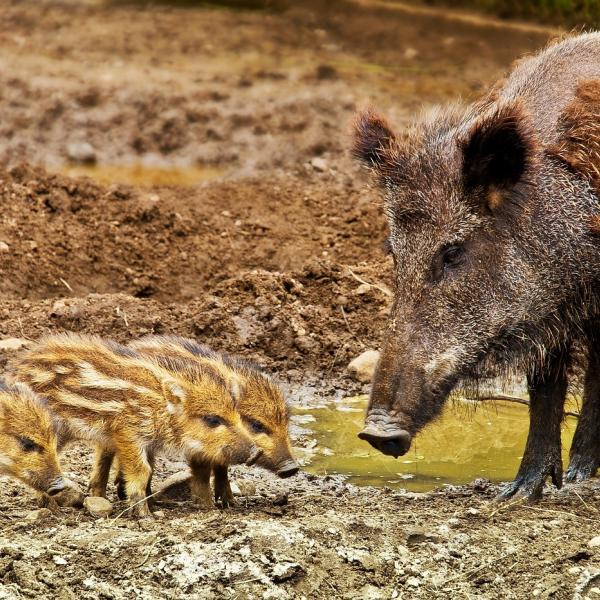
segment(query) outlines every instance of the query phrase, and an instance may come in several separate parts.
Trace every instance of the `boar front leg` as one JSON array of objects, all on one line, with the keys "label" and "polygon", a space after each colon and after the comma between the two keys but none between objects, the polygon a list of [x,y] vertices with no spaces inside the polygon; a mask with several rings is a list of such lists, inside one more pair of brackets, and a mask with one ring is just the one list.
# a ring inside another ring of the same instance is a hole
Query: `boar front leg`
[{"label": "boar front leg", "polygon": [[530,427],[524,455],[516,479],[501,493],[501,498],[509,498],[515,495],[527,496],[532,500],[538,499],[541,495],[547,477],[550,476],[555,486],[560,488],[562,484],[562,466],[560,429],[567,388],[567,370],[569,358],[569,349],[562,347],[547,353],[544,363],[534,368],[527,378],[530,401]]},{"label": "boar front leg", "polygon": [[214,503],[212,497],[210,485],[210,477],[212,469],[210,465],[197,459],[192,459],[189,463],[191,469],[192,475],[190,486],[192,498],[196,505],[203,508],[214,508]]},{"label": "boar front leg", "polygon": [[590,341],[588,350],[589,356],[588,366],[585,377],[583,403],[577,426],[570,451],[570,461],[565,477],[566,482],[579,482],[591,477],[595,474],[600,463],[600,348],[597,340]]},{"label": "boar front leg", "polygon": [[228,470],[227,466],[216,466],[213,468],[214,480],[214,489],[215,501],[224,508],[232,506],[236,504],[231,488],[228,476]]}]

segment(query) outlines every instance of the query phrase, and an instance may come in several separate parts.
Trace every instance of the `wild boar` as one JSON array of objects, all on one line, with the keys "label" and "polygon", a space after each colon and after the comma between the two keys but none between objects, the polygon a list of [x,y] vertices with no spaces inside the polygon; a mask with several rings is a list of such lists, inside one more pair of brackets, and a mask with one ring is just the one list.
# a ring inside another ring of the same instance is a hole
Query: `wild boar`
[{"label": "wild boar", "polygon": [[376,370],[364,428],[359,436],[385,454],[399,456],[407,452],[416,433],[438,416],[452,389],[461,381],[476,385],[482,378],[515,370],[527,374],[530,402],[530,430],[523,458],[515,481],[504,490],[504,498],[517,494],[538,498],[548,475],[557,487],[562,483],[560,428],[573,344],[586,346],[589,355],[582,410],[565,479],[575,482],[595,474],[600,458],[600,192],[600,33],[592,33],[567,38],[520,62],[485,97],[466,108],[454,107],[434,111],[401,138],[395,135],[384,119],[369,110],[356,120],[354,154],[372,170],[384,193],[384,208],[389,226],[388,246],[394,261],[394,302],[380,361]]},{"label": "wild boar", "polygon": [[[190,363],[216,369],[224,379],[231,382],[229,386],[236,401],[236,409],[240,414],[244,425],[260,452],[256,464],[274,472],[280,477],[285,478],[294,475],[298,470],[298,466],[292,456],[288,431],[289,413],[280,387],[255,365],[248,361],[216,352],[190,339],[173,336],[150,336],[130,343],[129,347],[145,357],[157,361],[162,367],[172,371],[189,368]],[[223,465],[214,465],[213,470],[214,476],[215,498],[222,506],[230,506],[234,501],[228,478],[227,467]],[[104,469],[109,458],[105,456],[98,459],[105,462]]]},{"label": "wild boar", "polygon": [[33,391],[23,384],[9,384],[0,379],[0,474],[16,478],[42,494],[53,496],[65,489],[66,483],[59,464],[57,446],[57,437],[58,421],[49,410],[45,400],[36,395]]},{"label": "wild boar", "polygon": [[[133,349],[92,336],[58,335],[44,339],[20,357],[13,366],[16,376],[47,397],[50,407],[61,419],[58,440],[59,449],[72,440],[84,440],[96,445],[99,455],[117,455],[132,513],[147,517],[150,513],[146,498],[155,456],[158,452],[187,459],[193,472],[192,493],[199,504],[212,505],[209,480],[212,467],[240,463],[256,457],[258,450],[243,426],[226,383],[215,369],[196,367],[174,372],[160,367],[156,362],[144,359]],[[104,470],[96,468],[91,476],[90,491],[92,495],[103,495],[106,483]]]}]

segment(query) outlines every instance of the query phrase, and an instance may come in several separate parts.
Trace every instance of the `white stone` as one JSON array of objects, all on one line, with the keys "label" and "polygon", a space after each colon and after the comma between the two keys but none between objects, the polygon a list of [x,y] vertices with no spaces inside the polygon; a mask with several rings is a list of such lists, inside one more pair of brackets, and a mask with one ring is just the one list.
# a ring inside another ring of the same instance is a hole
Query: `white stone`
[{"label": "white stone", "polygon": [[380,352],[375,350],[367,350],[350,362],[347,368],[348,371],[355,380],[365,383],[371,382],[374,374],[375,368],[380,357]]},{"label": "white stone", "polygon": [[599,547],[600,545],[600,536],[595,536],[588,542],[588,546],[591,547]]},{"label": "white stone", "polygon": [[111,514],[113,507],[111,503],[105,498],[101,497],[94,497],[90,496],[85,498],[84,503],[84,507],[92,516],[97,517],[107,517]]},{"label": "white stone", "polygon": [[0,339],[0,351],[15,351],[19,350],[28,344],[28,340],[21,338],[17,338],[12,337],[8,338]]}]

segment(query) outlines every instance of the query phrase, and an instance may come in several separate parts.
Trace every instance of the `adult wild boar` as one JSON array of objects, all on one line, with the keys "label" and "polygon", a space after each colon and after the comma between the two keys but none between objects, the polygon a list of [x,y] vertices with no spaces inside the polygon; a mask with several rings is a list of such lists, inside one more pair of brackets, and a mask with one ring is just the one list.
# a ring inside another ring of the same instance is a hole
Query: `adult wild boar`
[{"label": "adult wild boar", "polygon": [[359,436],[385,454],[396,456],[407,453],[414,435],[439,414],[453,387],[461,380],[472,380],[518,367],[527,373],[530,402],[530,432],[516,480],[504,491],[505,498],[517,494],[539,497],[548,475],[559,488],[562,482],[560,426],[567,387],[568,367],[574,341],[587,347],[588,354],[583,404],[566,474],[567,481],[580,481],[596,473],[600,460],[600,159],[600,32],[567,38],[522,61],[481,100],[466,108],[452,107],[432,113],[400,139],[379,116],[368,110],[356,123],[354,154],[372,169],[384,193],[385,212],[389,223],[389,248],[394,260],[395,295],[387,336],[375,375],[365,425]]}]

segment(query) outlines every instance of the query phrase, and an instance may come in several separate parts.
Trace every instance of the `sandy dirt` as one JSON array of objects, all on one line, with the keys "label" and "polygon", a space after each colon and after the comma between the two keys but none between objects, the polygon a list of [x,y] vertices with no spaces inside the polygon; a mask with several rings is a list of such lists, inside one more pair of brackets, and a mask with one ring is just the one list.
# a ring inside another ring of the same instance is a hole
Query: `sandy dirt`
[{"label": "sandy dirt", "polygon": [[[399,129],[422,107],[479,95],[519,55],[545,43],[548,34],[541,30],[441,18],[433,14],[396,11],[379,2],[337,3],[335,8],[309,2],[278,11],[102,6],[63,2],[1,2],[0,7],[0,337],[34,339],[47,332],[66,330],[103,334],[124,341],[149,333],[176,333],[197,338],[217,348],[252,358],[281,379],[293,404],[369,391],[344,374],[348,361],[367,348],[377,348],[390,304],[389,262],[382,249],[386,229],[378,196],[348,156],[350,122],[358,108],[376,104]],[[0,481],[0,598],[526,598],[600,598],[600,547],[587,544],[600,530],[597,483],[548,493],[537,506],[493,502],[497,489],[483,480],[464,488],[447,488],[424,495],[347,485],[342,478],[303,474],[283,482],[260,470],[238,469],[235,474],[240,496],[237,508],[199,513],[185,497],[162,504],[154,521],[131,521],[110,491],[115,510],[109,519],[97,519],[77,508],[35,512],[35,497],[16,482]],[[178,167],[183,174],[206,169],[207,179],[189,187],[99,184],[54,173],[79,160],[104,166]],[[65,471],[84,490],[91,454],[76,446],[64,454]],[[157,467],[158,482],[183,467],[164,460]]]}]

